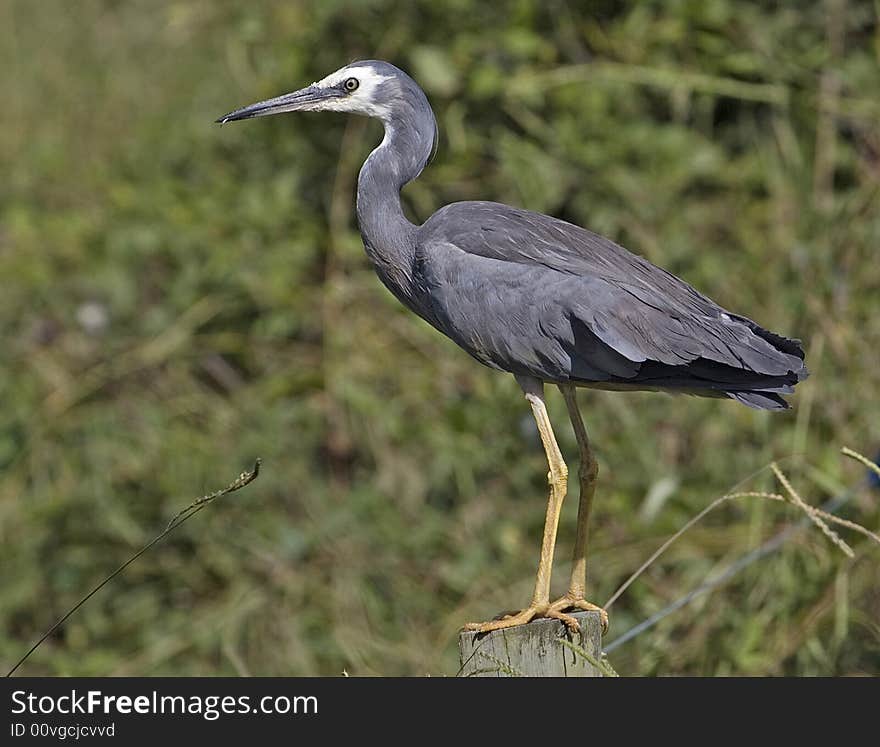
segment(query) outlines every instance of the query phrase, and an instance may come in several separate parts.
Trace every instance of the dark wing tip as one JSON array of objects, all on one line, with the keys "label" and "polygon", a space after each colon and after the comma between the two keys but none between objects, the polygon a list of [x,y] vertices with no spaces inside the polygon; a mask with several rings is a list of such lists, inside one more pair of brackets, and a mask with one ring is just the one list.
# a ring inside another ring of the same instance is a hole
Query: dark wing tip
[{"label": "dark wing tip", "polygon": [[774,393],[766,392],[728,391],[727,396],[751,408],[761,410],[785,410],[790,408],[789,404],[779,395]]}]

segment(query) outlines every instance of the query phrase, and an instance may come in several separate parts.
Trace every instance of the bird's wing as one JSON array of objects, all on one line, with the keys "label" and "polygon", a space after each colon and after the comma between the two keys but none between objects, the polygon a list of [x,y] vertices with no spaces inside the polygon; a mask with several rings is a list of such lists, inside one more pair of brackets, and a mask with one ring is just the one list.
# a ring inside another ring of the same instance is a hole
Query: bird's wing
[{"label": "bird's wing", "polygon": [[[424,261],[431,263],[432,247],[447,265],[457,265],[453,275],[434,272],[433,278],[444,284],[467,276],[470,256],[474,272],[501,277],[511,274],[513,264],[525,271],[530,269],[556,307],[562,305],[570,323],[582,322],[595,337],[624,359],[637,363],[654,362],[673,367],[721,364],[732,369],[772,376],[805,373],[799,342],[770,333],[749,319],[727,312],[679,278],[601,236],[561,220],[496,203],[464,202],[451,204],[437,212],[419,229],[418,242],[425,252]],[[494,270],[480,259],[497,262]],[[541,290],[535,289],[534,300],[540,302]],[[525,283],[518,278],[517,288],[521,291]]]}]

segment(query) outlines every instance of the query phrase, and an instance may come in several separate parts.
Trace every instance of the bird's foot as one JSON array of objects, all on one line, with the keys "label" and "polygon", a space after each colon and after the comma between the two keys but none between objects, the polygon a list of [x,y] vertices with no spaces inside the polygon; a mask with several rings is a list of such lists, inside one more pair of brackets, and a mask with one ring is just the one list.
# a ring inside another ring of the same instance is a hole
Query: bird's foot
[{"label": "bird's foot", "polygon": [[557,619],[564,623],[569,629],[575,632],[579,631],[578,621],[570,615],[566,614],[560,609],[553,609],[552,605],[546,604],[532,604],[527,608],[515,613],[506,614],[496,619],[480,623],[468,623],[464,626],[464,630],[486,633],[492,631],[509,628],[526,624],[537,618],[548,618]]},{"label": "bird's foot", "polygon": [[609,621],[609,616],[605,609],[597,605],[586,600],[582,593],[578,593],[569,591],[566,595],[551,603],[548,609],[548,613],[562,613],[573,610],[594,611],[599,612],[602,625],[602,630],[603,634],[608,631]]}]

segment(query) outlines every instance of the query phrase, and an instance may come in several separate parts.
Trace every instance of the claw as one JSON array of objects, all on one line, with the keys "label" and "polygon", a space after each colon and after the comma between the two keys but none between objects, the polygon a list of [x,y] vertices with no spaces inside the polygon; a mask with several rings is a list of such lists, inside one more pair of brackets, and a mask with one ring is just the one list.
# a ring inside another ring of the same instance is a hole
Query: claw
[{"label": "claw", "polygon": [[599,612],[601,621],[603,634],[607,632],[609,625],[609,617],[606,610],[593,603],[589,602],[583,596],[577,595],[567,594],[551,604],[548,609],[548,613],[561,613],[564,611],[573,609]]}]

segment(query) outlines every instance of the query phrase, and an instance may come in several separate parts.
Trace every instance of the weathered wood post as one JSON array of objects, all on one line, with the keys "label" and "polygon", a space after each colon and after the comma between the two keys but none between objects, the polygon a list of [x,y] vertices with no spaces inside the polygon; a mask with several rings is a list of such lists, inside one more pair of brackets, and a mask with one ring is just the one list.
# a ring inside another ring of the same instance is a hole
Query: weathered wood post
[{"label": "weathered wood post", "polygon": [[539,619],[525,625],[483,634],[465,631],[460,632],[459,641],[461,669],[458,676],[501,677],[529,676],[534,677],[594,677],[614,675],[614,671],[603,658],[601,650],[601,622],[598,612],[572,612],[580,624],[580,633],[572,633],[561,621],[549,619]]}]

